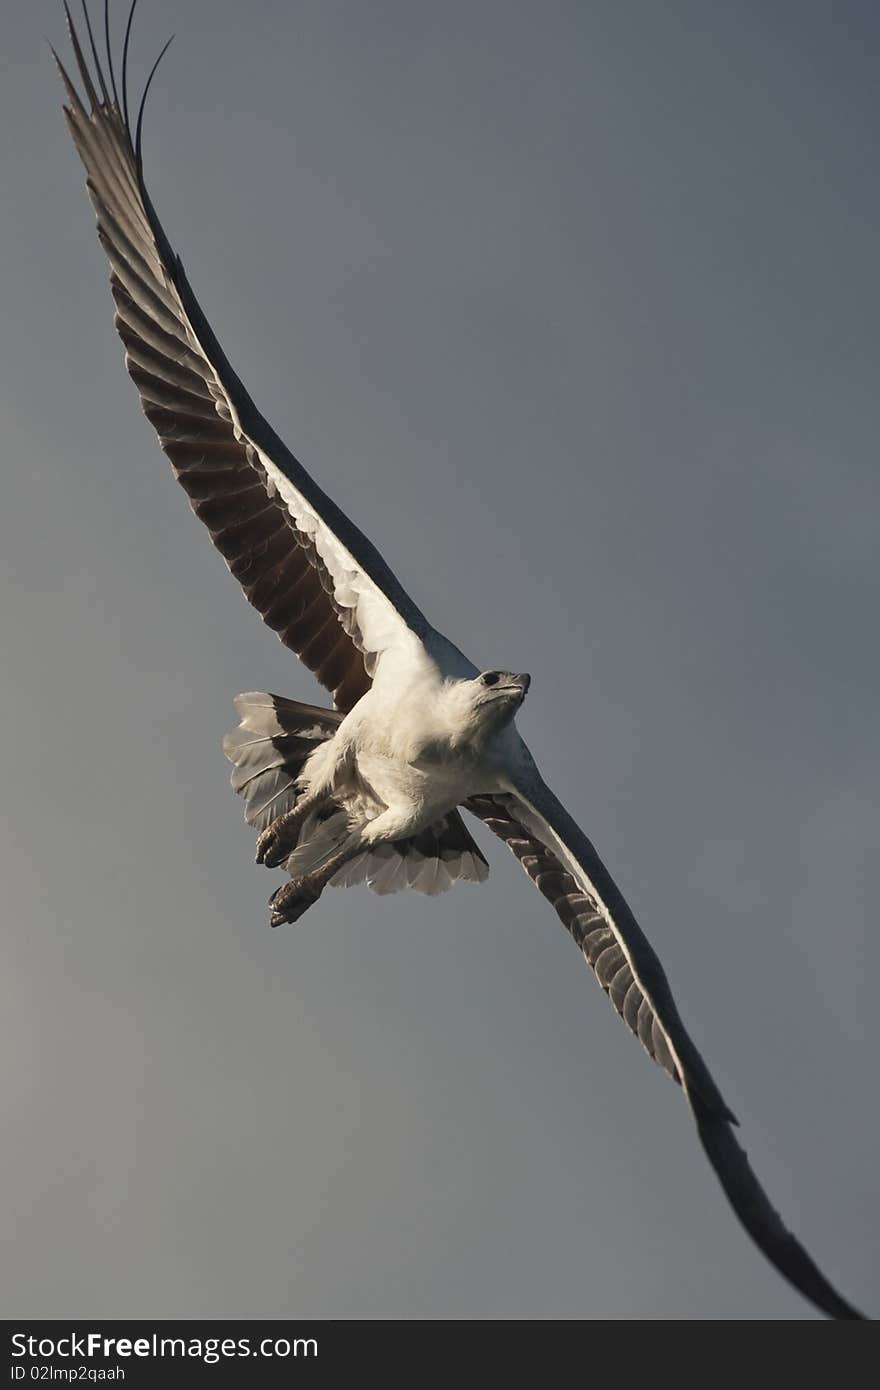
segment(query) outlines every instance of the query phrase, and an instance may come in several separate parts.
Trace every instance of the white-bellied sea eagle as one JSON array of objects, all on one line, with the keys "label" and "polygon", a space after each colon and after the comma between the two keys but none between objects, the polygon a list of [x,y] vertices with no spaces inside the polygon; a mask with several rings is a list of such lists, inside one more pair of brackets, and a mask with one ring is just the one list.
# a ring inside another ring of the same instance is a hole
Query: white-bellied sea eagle
[{"label": "white-bellied sea eagle", "polygon": [[134,4],[128,16],[120,65],[113,62],[105,0],[102,62],[84,0],[82,30],[67,18],[81,88],[79,92],[60,63],[69,127],[85,168],[99,236],[110,262],[115,321],[142,407],[192,504],[252,605],[330,692],[334,708],[316,708],[263,692],[237,696],[240,725],[225,741],[234,787],[245,799],[247,821],[258,830],[257,859],[286,868],[288,877],[270,901],[272,926],[297,920],[329,885],[365,881],[378,893],[408,888],[435,894],[458,880],[485,880],[488,865],[461,818],[462,808],[504,841],[560,918],[625,1024],[684,1093],[708,1158],[738,1218],[766,1256],[791,1283],[831,1318],[862,1317],[834,1288],[772,1207],[734,1134],[736,1122],[679,1016],[663,968],[589,839],[544,782],[513,721],[530,685],[527,674],[480,669],[430,625],[372,544],[323,492],[262,417],[221,349],[159,220],[145,186],[141,153],[142,100],[136,114],[129,108],[126,70]]}]

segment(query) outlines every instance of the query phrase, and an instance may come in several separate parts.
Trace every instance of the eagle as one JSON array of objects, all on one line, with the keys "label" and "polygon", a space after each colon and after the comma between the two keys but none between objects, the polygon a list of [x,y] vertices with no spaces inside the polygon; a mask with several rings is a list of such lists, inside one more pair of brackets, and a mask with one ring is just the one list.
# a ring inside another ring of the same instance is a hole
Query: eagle
[{"label": "eagle", "polygon": [[485,881],[489,866],[461,816],[463,810],[505,843],[562,922],[619,1016],[653,1061],[678,1084],[690,1108],[702,1146],[738,1219],[766,1257],[818,1309],[838,1320],[864,1317],[831,1284],[770,1203],[735,1135],[736,1121],[681,1020],[663,967],[590,840],[546,784],[515,723],[531,682],[528,673],[478,667],[431,625],[370,541],[323,491],[264,419],[229,362],[166,235],[144,183],[142,125],[146,97],[165,47],[150,72],[137,112],[129,104],[127,70],[134,4],[128,12],[120,63],[113,58],[108,0],[104,3],[102,61],[85,0],[80,31],[64,4],[79,88],[52,49],[66,92],[65,117],[84,167],[100,241],[108,257],[116,326],[142,407],[188,498],[251,604],[332,696],[332,707],[317,707],[265,692],[236,696],[240,725],[223,741],[248,823],[257,830],[256,860],[286,870],[286,880],[269,901],[271,926],[295,922],[333,885],[364,882],[379,894],[408,889],[435,895],[460,881]]}]

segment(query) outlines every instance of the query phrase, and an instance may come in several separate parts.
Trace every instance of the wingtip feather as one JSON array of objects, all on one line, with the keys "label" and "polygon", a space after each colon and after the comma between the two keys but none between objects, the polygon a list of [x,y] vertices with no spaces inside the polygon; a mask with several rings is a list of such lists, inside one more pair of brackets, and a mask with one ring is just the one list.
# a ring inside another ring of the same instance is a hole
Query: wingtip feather
[{"label": "wingtip feather", "polygon": [[103,103],[108,109],[111,105],[110,95],[108,91],[96,45],[89,12],[86,0],[81,0],[81,6],[85,23],[94,64],[103,99]]},{"label": "wingtip feather", "polygon": [[69,36],[85,91],[93,111],[97,110],[100,104],[79,40],[77,32],[66,0],[62,0],[66,18]]}]

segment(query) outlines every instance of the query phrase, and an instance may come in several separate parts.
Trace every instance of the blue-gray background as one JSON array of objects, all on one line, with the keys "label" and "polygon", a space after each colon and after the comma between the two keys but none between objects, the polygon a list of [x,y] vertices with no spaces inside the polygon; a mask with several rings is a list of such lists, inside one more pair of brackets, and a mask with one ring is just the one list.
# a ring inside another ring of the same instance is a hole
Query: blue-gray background
[{"label": "blue-gray background", "polygon": [[[233,363],[279,431],[379,547],[432,620],[478,661],[535,673],[520,725],[547,777],[596,841],[666,963],[684,1016],[741,1121],[752,1159],[786,1218],[852,1299],[880,1308],[876,1011],[878,812],[878,51],[880,12],[873,3],[580,0],[576,3],[149,0],[137,17],[131,69],[137,83],[168,31],[178,31],[147,113],[146,158],[154,198]],[[248,608],[173,481],[123,370],[101,254],[43,35],[65,41],[55,0],[41,0],[5,15],[3,48],[2,423],[3,996],[2,1305],[7,1315],[802,1317],[810,1312],[746,1242],[704,1161],[680,1096],[627,1035],[544,902],[493,843],[491,882],[438,899],[330,892],[298,928],[269,932],[264,902],[280,878],[257,867],[219,746],[237,690],[265,687],[310,700],[315,685]]]}]

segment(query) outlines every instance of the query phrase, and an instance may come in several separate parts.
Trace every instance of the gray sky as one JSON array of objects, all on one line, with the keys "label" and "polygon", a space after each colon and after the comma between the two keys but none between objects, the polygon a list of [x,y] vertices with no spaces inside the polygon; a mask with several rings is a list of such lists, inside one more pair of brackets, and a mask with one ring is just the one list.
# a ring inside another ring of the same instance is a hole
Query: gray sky
[{"label": "gray sky", "polygon": [[[131,67],[139,80],[167,33],[177,30],[145,123],[147,174],[160,213],[233,364],[281,435],[379,547],[426,614],[476,661],[534,673],[519,725],[551,784],[594,839],[667,967],[683,1016],[741,1122],[749,1154],[776,1204],[831,1278],[867,1312],[880,1309],[876,1007],[880,778],[877,729],[878,378],[877,5],[846,3],[561,2],[148,0],[137,19]],[[681,1096],[627,1035],[551,912],[501,846],[487,842],[491,881],[434,899],[332,890],[298,927],[269,931],[265,902],[281,877],[258,867],[220,748],[236,691],[263,687],[310,700],[317,687],[247,606],[175,484],[124,372],[101,253],[43,35],[65,39],[56,0],[38,0],[6,16],[0,89],[3,167],[0,580],[3,631],[5,960],[3,987],[2,1305],[9,1316],[461,1316],[629,1318],[801,1318],[812,1314],[747,1242],[704,1160]]]}]

